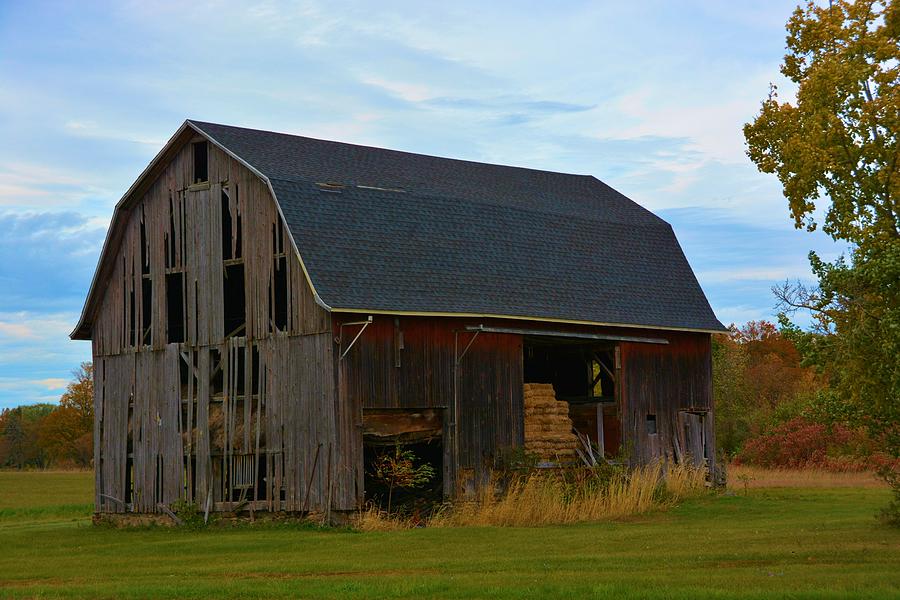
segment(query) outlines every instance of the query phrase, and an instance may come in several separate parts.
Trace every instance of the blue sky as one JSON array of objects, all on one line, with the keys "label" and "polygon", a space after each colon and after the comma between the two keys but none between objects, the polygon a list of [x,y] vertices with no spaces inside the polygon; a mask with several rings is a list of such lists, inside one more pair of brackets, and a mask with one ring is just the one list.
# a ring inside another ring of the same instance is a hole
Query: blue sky
[{"label": "blue sky", "polygon": [[772,285],[787,278],[810,280],[806,254],[811,248],[832,259],[841,249],[823,235],[794,230],[778,181],[757,171],[744,154],[741,125],[754,116],[771,80],[790,93],[778,73],[792,2],[458,2],[443,3],[397,2],[47,2],[2,0],[0,10],[0,407],[58,399],[73,368],[90,357],[89,343],[68,341],[86,293],[114,204],[183,120],[192,118],[445,156],[594,175],[671,222],[720,320],[726,323],[773,317]]}]

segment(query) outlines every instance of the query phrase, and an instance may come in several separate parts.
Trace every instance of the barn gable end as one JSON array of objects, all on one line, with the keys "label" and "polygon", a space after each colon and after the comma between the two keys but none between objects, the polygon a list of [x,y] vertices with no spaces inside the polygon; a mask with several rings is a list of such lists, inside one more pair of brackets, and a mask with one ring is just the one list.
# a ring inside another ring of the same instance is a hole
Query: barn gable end
[{"label": "barn gable end", "polygon": [[[324,508],[330,485],[336,506],[355,501],[355,490],[345,493],[336,472],[326,473],[325,458],[338,441],[333,393],[332,354],[331,315],[316,302],[292,240],[266,182],[231,155],[189,127],[179,132],[118,207],[84,319],[73,337],[91,336],[96,369],[95,426],[96,505],[100,511],[156,512],[180,497],[217,510],[236,502],[254,502],[261,508],[295,510]],[[323,456],[318,466],[312,465],[315,452]]]}]

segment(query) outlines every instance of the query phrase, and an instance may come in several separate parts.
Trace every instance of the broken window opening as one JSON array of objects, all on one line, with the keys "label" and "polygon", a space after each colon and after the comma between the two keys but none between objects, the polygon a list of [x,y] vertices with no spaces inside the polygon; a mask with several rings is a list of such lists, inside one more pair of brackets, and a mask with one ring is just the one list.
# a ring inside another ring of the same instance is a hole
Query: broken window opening
[{"label": "broken window opening", "polygon": [[240,336],[246,331],[246,308],[244,274],[244,264],[238,264],[226,265],[223,280],[223,296],[224,308],[223,312],[224,322],[224,330],[227,337]]},{"label": "broken window opening", "polygon": [[223,189],[220,198],[221,207],[222,241],[222,251],[223,259],[228,260],[233,259],[233,230],[232,217],[229,205],[229,197],[227,191]]},{"label": "broken window opening", "polygon": [[153,291],[152,280],[148,278],[142,278],[142,322],[141,345],[152,345],[152,319]]},{"label": "broken window opening", "polygon": [[242,222],[240,213],[232,215],[229,193],[234,193],[236,200],[237,189],[236,185],[232,191],[223,189],[221,195],[222,248],[223,259],[226,260],[238,259],[242,257]]},{"label": "broken window opening", "polygon": [[192,144],[193,148],[194,168],[194,176],[193,183],[203,183],[208,181],[208,141],[200,141]]},{"label": "broken window opening", "polygon": [[657,435],[657,422],[655,414],[647,414],[646,421],[646,430],[648,435]]},{"label": "broken window opening", "polygon": [[165,276],[166,286],[167,316],[167,339],[169,343],[181,343],[185,341],[184,300],[184,273],[170,273]]}]

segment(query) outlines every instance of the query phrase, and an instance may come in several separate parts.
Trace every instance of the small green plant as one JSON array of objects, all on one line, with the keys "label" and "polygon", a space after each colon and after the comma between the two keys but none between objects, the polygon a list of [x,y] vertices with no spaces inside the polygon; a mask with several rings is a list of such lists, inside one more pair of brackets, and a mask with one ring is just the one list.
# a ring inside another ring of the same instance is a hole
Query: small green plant
[{"label": "small green plant", "polygon": [[387,514],[390,514],[392,497],[394,488],[401,488],[412,489],[422,487],[434,478],[436,472],[430,464],[424,463],[416,466],[417,457],[411,450],[405,450],[399,442],[392,452],[384,452],[375,459],[372,472],[373,477],[388,486]]},{"label": "small green plant", "polygon": [[749,486],[749,483],[755,479],[749,475],[745,473],[740,473],[742,474],[737,475],[737,479],[743,484],[744,494],[747,495]]},{"label": "small green plant", "polygon": [[182,522],[182,526],[191,529],[198,529],[206,527],[207,523],[202,512],[197,504],[189,502],[183,499],[179,499],[171,505],[171,509]]}]

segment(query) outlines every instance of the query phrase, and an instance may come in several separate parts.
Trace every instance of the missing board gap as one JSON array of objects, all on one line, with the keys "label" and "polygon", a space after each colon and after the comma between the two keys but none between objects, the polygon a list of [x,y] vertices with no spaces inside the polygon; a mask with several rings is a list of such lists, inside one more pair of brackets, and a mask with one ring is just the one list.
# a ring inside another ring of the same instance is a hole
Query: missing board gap
[{"label": "missing board gap", "polygon": [[223,308],[224,330],[226,337],[241,336],[246,333],[246,310],[244,265],[239,263],[225,266],[223,281]]},{"label": "missing board gap", "polygon": [[152,345],[152,318],[153,296],[153,283],[151,279],[147,278],[141,279],[142,289],[142,322],[141,345]]},{"label": "missing board gap", "polygon": [[184,288],[184,273],[168,273],[165,278],[166,283],[167,325],[167,339],[168,343],[181,343],[185,341],[185,333]]},{"label": "missing board gap", "polygon": [[274,272],[273,283],[271,288],[272,298],[272,322],[275,329],[282,332],[287,331],[288,319],[288,289],[287,266],[286,257],[282,256],[274,258]]}]

